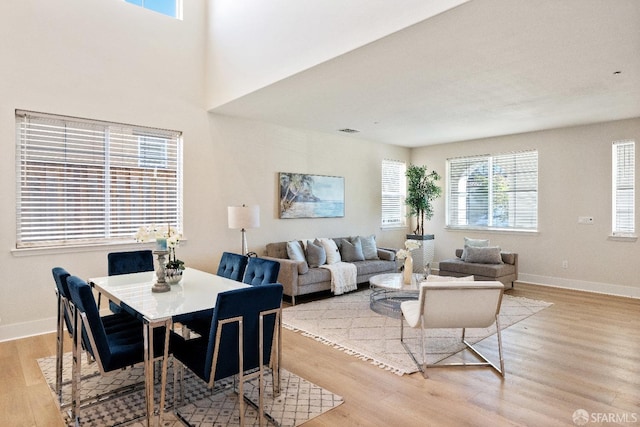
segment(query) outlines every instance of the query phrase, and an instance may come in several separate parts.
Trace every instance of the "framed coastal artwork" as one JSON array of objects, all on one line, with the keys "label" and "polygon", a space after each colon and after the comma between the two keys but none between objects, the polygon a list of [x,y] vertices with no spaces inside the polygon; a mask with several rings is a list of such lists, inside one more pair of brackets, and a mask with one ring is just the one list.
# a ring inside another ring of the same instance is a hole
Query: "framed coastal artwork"
[{"label": "framed coastal artwork", "polygon": [[321,218],[344,217],[344,177],[279,172],[279,202],[281,219],[294,218]]}]

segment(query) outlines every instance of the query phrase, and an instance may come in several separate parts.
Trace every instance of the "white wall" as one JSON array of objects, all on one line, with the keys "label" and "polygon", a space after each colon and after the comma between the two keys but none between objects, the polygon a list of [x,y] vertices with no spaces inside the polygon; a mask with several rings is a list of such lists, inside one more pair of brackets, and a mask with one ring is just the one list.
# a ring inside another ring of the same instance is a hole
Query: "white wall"
[{"label": "white wall", "polygon": [[[265,243],[308,236],[326,236],[376,233],[381,243],[396,246],[402,242],[404,231],[380,232],[380,160],[387,157],[408,161],[409,149],[365,143],[346,136],[320,134],[209,115],[204,106],[205,1],[185,1],[184,20],[180,21],[116,0],[22,0],[18,2],[0,2],[0,139],[5,155],[0,158],[0,197],[7,202],[0,206],[0,262],[5,273],[0,284],[0,340],[50,331],[55,329],[55,303],[51,267],[60,266],[83,278],[107,275],[106,256],[109,251],[131,249],[136,245],[87,248],[83,250],[15,251],[15,233],[16,227],[15,108],[180,130],[184,137],[184,229],[187,242],[179,248],[179,256],[192,267],[214,272],[223,250],[240,251],[240,231],[227,229],[227,206],[254,202],[261,206],[261,228],[248,231],[249,247],[262,253]],[[344,176],[346,184],[346,217],[337,219],[277,220],[277,175],[279,171],[325,174]]]},{"label": "white wall", "polygon": [[207,51],[207,75],[208,79],[207,106],[210,110],[218,106],[352,50],[468,1],[464,0],[397,0],[393,1],[383,0],[282,0],[208,0],[209,40]]},{"label": "white wall", "polygon": [[[601,292],[640,297],[640,241],[616,241],[609,238],[611,231],[611,142],[622,139],[636,139],[636,165],[640,165],[638,150],[640,142],[640,118],[634,119],[487,139],[424,147],[412,150],[412,163],[426,165],[446,178],[446,159],[460,156],[501,153],[514,151],[536,149],[539,155],[539,232],[535,234],[488,232],[468,232],[445,229],[445,197],[440,198],[436,203],[436,214],[425,228],[436,235],[436,261],[452,257],[456,248],[461,248],[464,236],[489,238],[491,243],[519,253],[520,278],[525,281]],[[594,225],[577,224],[578,216],[594,216]],[[636,173],[636,189],[640,189],[640,173]],[[640,209],[636,210],[636,231],[639,223]],[[568,261],[568,268],[561,267],[564,260]],[[444,179],[443,191],[448,184]]]},{"label": "white wall", "polygon": [[[0,173],[4,184],[0,188],[1,199],[6,201],[0,208],[0,260],[5,272],[0,288],[0,339],[53,330],[55,309],[51,268],[58,265],[83,278],[106,274],[106,255],[110,248],[93,248],[80,252],[41,251],[31,255],[15,251],[15,210],[16,188],[15,149],[15,108],[180,130],[184,132],[186,164],[200,159],[198,148],[208,144],[208,119],[203,107],[204,77],[204,2],[185,1],[184,21],[177,20],[116,0],[25,0],[17,2],[0,2],[0,135],[0,142],[6,154],[0,158]],[[194,197],[185,191],[187,228],[193,222]],[[187,183],[195,181],[188,167],[184,177]],[[191,246],[197,249],[198,241]]]}]

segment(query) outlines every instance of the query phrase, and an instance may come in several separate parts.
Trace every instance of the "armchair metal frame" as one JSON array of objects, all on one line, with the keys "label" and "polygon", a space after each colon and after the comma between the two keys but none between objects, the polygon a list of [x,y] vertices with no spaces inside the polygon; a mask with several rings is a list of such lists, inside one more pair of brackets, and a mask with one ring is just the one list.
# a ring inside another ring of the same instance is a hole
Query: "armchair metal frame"
[{"label": "armchair metal frame", "polygon": [[[499,312],[504,291],[504,285],[496,281],[481,281],[477,282],[422,282],[418,301],[406,301],[401,304],[400,331],[400,340],[403,346],[425,378],[428,378],[427,368],[460,366],[467,367],[481,366],[490,367],[503,377],[505,373]],[[465,346],[480,362],[426,363],[426,356],[425,330],[432,328],[462,328],[462,342]],[[465,333],[467,328],[486,328],[495,323],[499,357],[499,367],[466,340]],[[422,364],[418,361],[404,339],[404,324],[406,320],[405,313],[413,312],[414,324],[408,323],[412,328],[420,327],[420,340],[422,351]],[[488,293],[483,305],[478,297],[479,293]],[[419,318],[415,319],[415,309],[419,309]],[[461,299],[467,300],[462,303]],[[442,294],[441,298],[438,293]]]}]

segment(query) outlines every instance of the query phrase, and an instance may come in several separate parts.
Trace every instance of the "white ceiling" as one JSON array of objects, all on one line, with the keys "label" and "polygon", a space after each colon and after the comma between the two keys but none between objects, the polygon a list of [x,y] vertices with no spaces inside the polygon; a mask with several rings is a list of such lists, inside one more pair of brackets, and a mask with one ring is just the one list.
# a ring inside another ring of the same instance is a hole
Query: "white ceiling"
[{"label": "white ceiling", "polygon": [[410,147],[526,132],[635,117],[640,117],[640,0],[472,0],[463,5],[218,107],[212,112],[300,128],[334,133],[343,128],[360,130],[351,137]]}]

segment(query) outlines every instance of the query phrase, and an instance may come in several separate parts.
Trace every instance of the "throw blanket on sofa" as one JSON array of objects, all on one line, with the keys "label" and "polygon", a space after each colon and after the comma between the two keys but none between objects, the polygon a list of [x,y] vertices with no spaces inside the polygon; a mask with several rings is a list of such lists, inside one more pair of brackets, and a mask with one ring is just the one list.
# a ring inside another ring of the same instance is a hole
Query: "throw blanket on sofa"
[{"label": "throw blanket on sofa", "polygon": [[337,263],[321,265],[320,267],[330,270],[331,274],[331,290],[336,295],[340,295],[347,292],[357,290],[357,269],[354,264],[345,262],[337,262]]}]

